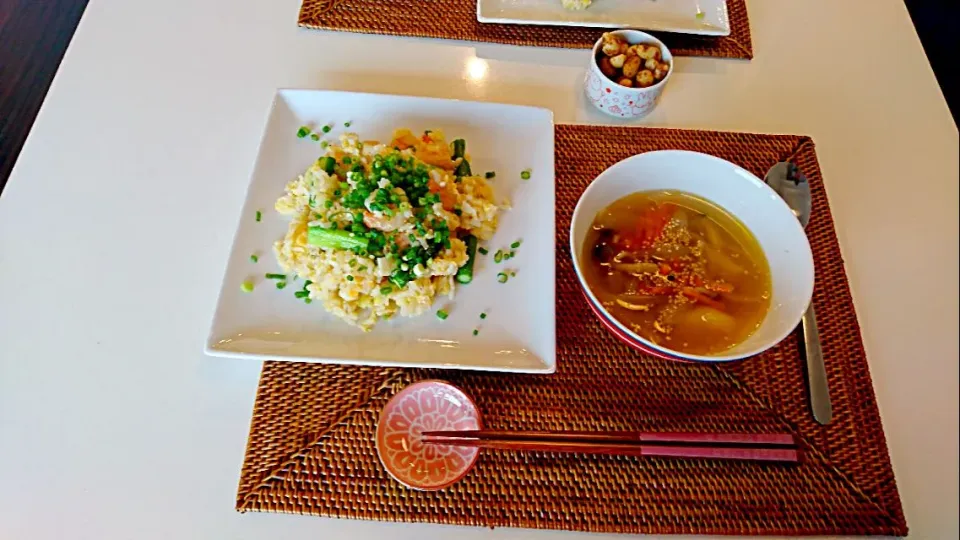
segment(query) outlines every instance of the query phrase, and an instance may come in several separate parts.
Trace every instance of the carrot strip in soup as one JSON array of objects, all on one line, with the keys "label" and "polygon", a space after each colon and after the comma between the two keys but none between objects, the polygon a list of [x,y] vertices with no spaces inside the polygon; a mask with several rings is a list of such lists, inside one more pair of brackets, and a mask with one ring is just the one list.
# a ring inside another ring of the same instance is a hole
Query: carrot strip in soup
[{"label": "carrot strip in soup", "polygon": [[685,287],[681,290],[683,294],[696,302],[721,311],[724,311],[724,305],[720,302],[712,299],[691,287]]},{"label": "carrot strip in soup", "polygon": [[662,234],[673,215],[676,208],[673,204],[665,203],[658,205],[651,210],[641,215],[638,221],[637,230],[637,237],[641,248],[648,248],[652,247]]}]

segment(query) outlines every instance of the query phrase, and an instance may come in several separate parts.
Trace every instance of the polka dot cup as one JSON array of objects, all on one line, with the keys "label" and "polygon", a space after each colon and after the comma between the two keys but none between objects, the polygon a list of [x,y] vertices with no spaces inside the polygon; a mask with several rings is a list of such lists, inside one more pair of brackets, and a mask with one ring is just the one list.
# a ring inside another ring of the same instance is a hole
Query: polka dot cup
[{"label": "polka dot cup", "polygon": [[590,63],[584,81],[584,89],[588,101],[601,111],[615,117],[627,119],[643,118],[654,109],[664,88],[674,72],[674,64],[672,54],[660,40],[646,33],[635,30],[619,30],[611,32],[631,45],[640,43],[654,45],[660,48],[663,61],[670,64],[670,69],[665,77],[654,85],[644,88],[633,88],[622,86],[606,77],[600,70],[597,60],[602,44],[602,37],[593,47]]}]

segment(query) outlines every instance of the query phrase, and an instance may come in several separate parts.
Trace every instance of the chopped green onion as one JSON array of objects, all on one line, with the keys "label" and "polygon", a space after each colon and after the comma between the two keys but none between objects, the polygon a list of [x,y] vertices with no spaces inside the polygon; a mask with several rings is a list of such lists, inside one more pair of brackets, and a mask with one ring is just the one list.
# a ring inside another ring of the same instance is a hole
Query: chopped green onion
[{"label": "chopped green onion", "polygon": [[288,277],[284,274],[274,273],[266,273],[265,276],[266,279],[284,280]]},{"label": "chopped green onion", "polygon": [[504,257],[506,258],[504,259],[511,259],[515,257],[516,255],[517,254],[513,251],[512,251]]},{"label": "chopped green onion", "polygon": [[516,277],[516,273],[515,271],[511,271],[510,276],[512,277]]},{"label": "chopped green onion", "polygon": [[342,160],[343,163],[348,165],[352,163],[352,159],[348,156],[344,156]]},{"label": "chopped green onion", "polygon": [[257,210],[255,214],[255,220],[258,222],[260,222],[262,218],[262,214],[261,211]]},{"label": "chopped green onion", "polygon": [[478,329],[474,329],[473,331],[473,335],[476,336],[479,334],[479,330]]},{"label": "chopped green onion", "polygon": [[335,170],[336,162],[332,157],[326,156],[320,157],[317,162],[317,165],[329,175],[333,174]]},{"label": "chopped green onion", "polygon": [[329,199],[327,199],[324,203],[324,207],[328,209],[332,207],[334,203],[333,200]]},{"label": "chopped green onion", "polygon": [[481,247],[477,249],[482,255],[486,255],[490,252],[485,248]]},{"label": "chopped green onion", "polygon": [[307,297],[305,298],[304,299],[304,303],[308,304],[312,303],[312,299],[308,297]]},{"label": "chopped green onion", "polygon": [[294,293],[294,296],[299,299],[307,298],[309,296],[309,292],[305,290],[301,290]]},{"label": "chopped green onion", "polygon": [[285,281],[278,281],[276,284],[276,288],[281,290],[285,288],[287,286],[287,282]]},{"label": "chopped green onion", "polygon": [[480,315],[480,319],[485,319],[487,316],[488,315],[484,312],[483,311]]},{"label": "chopped green onion", "polygon": [[501,272],[497,274],[497,281],[500,283],[506,283],[508,279],[508,275],[503,272]]},{"label": "chopped green onion", "polygon": [[346,278],[346,280],[350,282],[354,281],[354,277],[351,275],[347,275]]},{"label": "chopped green onion", "polygon": [[320,140],[320,135],[316,134],[317,133],[312,133],[311,135],[310,133],[310,138],[315,142]]},{"label": "chopped green onion", "polygon": [[250,261],[253,263],[257,263],[258,261],[258,257],[256,254],[252,254],[251,256],[250,254]]},{"label": "chopped green onion", "polygon": [[528,169],[521,172],[521,178],[524,180],[529,180],[531,177],[531,171]]},{"label": "chopped green onion", "polygon": [[436,313],[437,318],[441,320],[446,320],[449,316],[447,312],[443,310],[438,310]]},{"label": "chopped green onion", "polygon": [[485,173],[485,178],[487,179],[491,179],[495,178],[496,174],[494,171],[489,171]]},{"label": "chopped green onion", "polygon": [[521,241],[519,240],[514,242],[509,246],[513,249],[516,249],[520,247],[521,243]]},{"label": "chopped green onion", "polygon": [[696,18],[699,19],[704,19],[705,17],[705,12],[701,11],[698,11],[696,15]]},{"label": "chopped green onion", "polygon": [[503,260],[504,254],[502,250],[498,250],[495,254],[494,257],[494,261],[495,263],[499,263]]},{"label": "chopped green onion", "polygon": [[311,133],[311,129],[307,126],[302,126],[298,129],[297,134],[296,134],[298,138],[304,138]]},{"label": "chopped green onion", "polygon": [[325,140],[323,141],[321,141],[320,146],[325,149],[326,148],[329,146],[329,142]]},{"label": "chopped green onion", "polygon": [[385,295],[390,294],[393,290],[391,286],[387,285],[380,288],[380,291],[381,295]]},{"label": "chopped green onion", "polygon": [[351,127],[352,122],[348,121],[344,123],[344,127],[348,127],[347,128]]},{"label": "chopped green onion", "polygon": [[332,128],[328,125],[326,125],[322,127],[322,132],[324,133],[328,133],[330,132]]},{"label": "chopped green onion", "polygon": [[248,280],[244,281],[241,285],[241,290],[244,292],[249,293],[253,291],[254,287],[254,285],[252,281]]}]

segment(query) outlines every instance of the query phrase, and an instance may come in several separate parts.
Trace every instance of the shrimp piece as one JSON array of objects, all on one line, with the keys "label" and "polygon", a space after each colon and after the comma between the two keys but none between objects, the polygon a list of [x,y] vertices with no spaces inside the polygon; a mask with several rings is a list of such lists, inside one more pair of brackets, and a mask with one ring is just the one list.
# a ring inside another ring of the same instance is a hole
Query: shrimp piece
[{"label": "shrimp piece", "polygon": [[365,210],[363,213],[363,222],[367,227],[385,232],[391,232],[400,228],[404,223],[404,217],[398,213],[391,217],[387,217],[386,215],[378,214]]},{"label": "shrimp piece", "polygon": [[442,205],[444,210],[451,211],[455,208],[458,202],[458,198],[453,178],[449,175],[435,169],[430,171],[430,178],[428,182],[428,188],[431,193],[439,194]]}]

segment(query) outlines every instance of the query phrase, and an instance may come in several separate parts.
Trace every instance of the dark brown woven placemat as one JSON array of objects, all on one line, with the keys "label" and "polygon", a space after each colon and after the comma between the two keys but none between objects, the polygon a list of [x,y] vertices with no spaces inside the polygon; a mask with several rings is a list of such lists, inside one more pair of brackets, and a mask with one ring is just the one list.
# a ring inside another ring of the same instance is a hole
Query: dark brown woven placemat
[{"label": "dark brown woven placemat", "polygon": [[[298,21],[300,26],[319,29],[364,33],[423,37],[529,46],[571,48],[591,48],[605,30],[597,28],[587,28],[479,23],[476,16],[477,0],[303,0]],[[753,49],[745,0],[727,0],[731,32],[729,36],[717,37],[670,33],[654,32],[676,56],[704,56],[747,59],[753,58]]]},{"label": "dark brown woven placemat", "polygon": [[[557,373],[548,376],[266,362],[263,368],[237,500],[239,511],[270,511],[377,520],[640,533],[797,534],[870,534],[903,535],[907,532],[857,322],[812,140],[808,137],[639,128],[560,125],[556,128],[557,198]],[[796,335],[760,357],[724,366],[673,363],[641,355],[618,343],[598,323],[581,297],[570,262],[566,237],[573,208],[583,188],[605,168],[635,153],[668,148],[700,151],[726,158],[762,176],[775,161],[792,160],[806,173],[814,193],[814,215],[808,229],[817,271],[815,299],[835,416],[827,428],[816,424],[810,417]],[[381,467],[374,448],[375,422],[384,403],[401,388],[424,377],[449,379],[474,397],[490,429],[794,432],[801,439],[808,460],[796,467],[744,463],[497,452],[483,452],[476,466],[462,481],[441,492],[414,492],[393,481]]]}]

